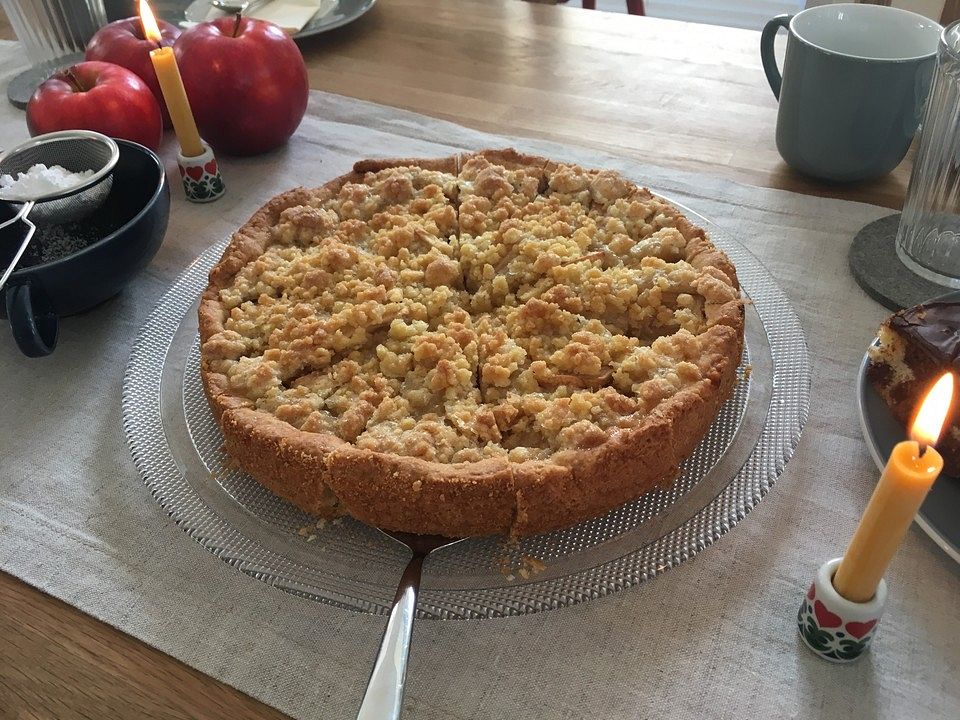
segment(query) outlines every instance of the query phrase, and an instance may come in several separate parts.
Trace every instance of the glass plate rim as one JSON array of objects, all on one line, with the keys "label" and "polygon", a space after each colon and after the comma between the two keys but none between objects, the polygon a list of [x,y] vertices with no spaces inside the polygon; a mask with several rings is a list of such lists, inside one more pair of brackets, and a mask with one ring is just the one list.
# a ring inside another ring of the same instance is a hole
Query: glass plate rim
[{"label": "glass plate rim", "polygon": [[[778,355],[791,352],[797,356],[799,384],[792,385],[792,413],[790,427],[775,427],[781,437],[773,437],[776,453],[772,472],[766,472],[751,495],[737,498],[724,517],[705,526],[703,516],[716,508],[757,453],[761,443],[755,444],[744,464],[712,500],[670,532],[633,551],[590,568],[543,582],[532,580],[524,585],[473,592],[478,596],[490,593],[489,603],[499,591],[531,590],[539,585],[563,585],[562,597],[532,598],[532,606],[518,607],[503,606],[499,612],[422,614],[427,617],[463,619],[520,615],[577,603],[634,586],[677,565],[718,540],[746,516],[773,486],[796,448],[808,415],[810,383],[809,355],[801,324],[789,301],[762,263],[741,243],[707,218],[665,195],[660,195],[704,228],[721,249],[740,258],[735,263],[742,275],[744,262],[766,282],[763,309],[780,314],[779,340],[787,346],[779,349]],[[180,474],[167,448],[167,457],[153,457],[134,426],[144,415],[143,399],[151,397],[149,388],[137,388],[137,372],[147,345],[172,326],[174,333],[183,320],[183,313],[171,318],[167,308],[179,287],[206,276],[205,269],[218,257],[226,240],[210,246],[177,277],[146,320],[130,355],[123,383],[123,426],[138,472],[150,491],[171,518],[195,540],[229,564],[280,589],[352,611],[385,613],[385,606],[352,597],[348,603],[337,599],[335,591],[321,597],[275,574],[269,569],[234,556],[224,542],[234,530],[209,507],[191,507],[203,520],[189,522],[170,507],[172,493],[154,478],[156,472],[172,477]],[[663,555],[664,548],[704,524],[683,546]],[[644,561],[640,555],[651,555],[656,549],[662,552],[657,562]],[[153,419],[160,436],[164,435],[159,411]],[[774,359],[772,383],[776,389],[779,362]],[[770,433],[769,411],[759,438]],[[772,330],[758,308],[768,341]],[[158,411],[160,390],[158,381],[154,394]],[[612,571],[616,579],[596,577]],[[181,476],[180,481],[189,487],[188,481]],[[781,390],[786,378],[780,377]]]}]

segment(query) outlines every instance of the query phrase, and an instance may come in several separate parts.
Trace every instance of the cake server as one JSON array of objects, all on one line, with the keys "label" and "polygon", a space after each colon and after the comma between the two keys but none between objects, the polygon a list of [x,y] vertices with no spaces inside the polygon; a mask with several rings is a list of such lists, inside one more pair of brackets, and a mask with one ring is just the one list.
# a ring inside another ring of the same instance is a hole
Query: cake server
[{"label": "cake server", "polygon": [[356,720],[400,720],[408,657],[423,563],[432,552],[452,545],[464,540],[434,535],[421,535],[380,530],[386,535],[407,547],[412,552],[412,556],[401,577],[380,647],[358,715]]}]

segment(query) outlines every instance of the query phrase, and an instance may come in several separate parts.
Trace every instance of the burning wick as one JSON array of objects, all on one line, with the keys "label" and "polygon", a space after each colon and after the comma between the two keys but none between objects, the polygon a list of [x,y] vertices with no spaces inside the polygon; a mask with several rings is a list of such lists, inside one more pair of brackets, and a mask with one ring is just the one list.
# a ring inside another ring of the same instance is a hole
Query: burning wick
[{"label": "burning wick", "polygon": [[909,434],[910,438],[918,443],[921,458],[930,445],[935,445],[939,439],[952,399],[954,382],[952,373],[945,373],[938,380],[924,398],[911,425]]}]

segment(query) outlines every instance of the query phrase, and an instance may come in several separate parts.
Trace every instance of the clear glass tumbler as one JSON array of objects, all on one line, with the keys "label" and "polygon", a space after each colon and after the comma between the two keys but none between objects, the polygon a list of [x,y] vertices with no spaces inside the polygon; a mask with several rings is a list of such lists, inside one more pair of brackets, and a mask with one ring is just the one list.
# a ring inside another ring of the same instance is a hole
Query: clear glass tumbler
[{"label": "clear glass tumbler", "polygon": [[33,66],[28,72],[13,80],[8,90],[8,97],[14,104],[22,106],[38,83],[58,69],[80,59],[87,43],[97,29],[106,24],[106,15],[103,0],[0,0],[2,6],[18,39],[22,43],[27,58]]},{"label": "clear glass tumbler", "polygon": [[920,141],[907,192],[896,241],[897,254],[906,266],[923,277],[944,286],[960,288],[960,20],[948,26],[942,33],[938,51],[938,61],[922,125]]}]

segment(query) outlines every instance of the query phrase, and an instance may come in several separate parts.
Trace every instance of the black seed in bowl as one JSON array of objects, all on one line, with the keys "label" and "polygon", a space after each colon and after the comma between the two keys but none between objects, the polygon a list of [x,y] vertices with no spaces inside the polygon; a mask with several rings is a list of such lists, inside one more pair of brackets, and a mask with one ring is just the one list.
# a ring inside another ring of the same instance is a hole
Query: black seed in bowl
[{"label": "black seed in bowl", "polygon": [[117,229],[123,223],[117,223],[107,219],[96,221],[87,220],[60,224],[40,225],[19,264],[20,269],[52,262],[76,253],[105,237]]}]

